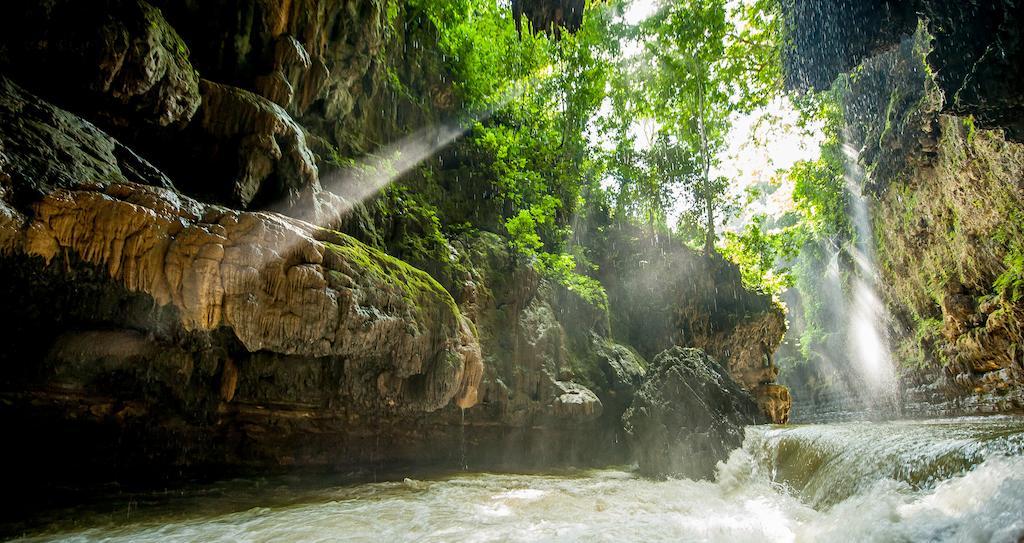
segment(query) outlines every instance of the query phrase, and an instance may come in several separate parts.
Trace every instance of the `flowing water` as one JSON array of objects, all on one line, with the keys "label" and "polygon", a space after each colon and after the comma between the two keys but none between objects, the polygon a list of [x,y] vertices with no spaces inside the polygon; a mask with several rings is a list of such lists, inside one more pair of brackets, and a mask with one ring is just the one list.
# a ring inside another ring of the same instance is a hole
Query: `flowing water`
[{"label": "flowing water", "polygon": [[855,362],[864,390],[868,392],[867,405],[871,409],[892,412],[896,410],[897,385],[887,332],[888,312],[878,293],[879,275],[874,246],[875,242],[868,201],[863,192],[865,174],[860,165],[857,151],[848,143],[842,147],[846,158],[845,182],[849,199],[848,215],[856,234],[851,250],[855,266],[850,287],[848,338],[850,359]]},{"label": "flowing water", "polygon": [[999,417],[915,422],[857,423],[749,428],[745,444],[720,466],[716,482],[681,480],[655,481],[638,478],[626,468],[537,475],[462,473],[441,478],[313,488],[295,481],[236,481],[166,500],[129,502],[61,512],[64,521],[27,540],[50,541],[223,542],[334,541],[752,541],[979,541],[1020,542],[1024,536],[1024,418]]}]

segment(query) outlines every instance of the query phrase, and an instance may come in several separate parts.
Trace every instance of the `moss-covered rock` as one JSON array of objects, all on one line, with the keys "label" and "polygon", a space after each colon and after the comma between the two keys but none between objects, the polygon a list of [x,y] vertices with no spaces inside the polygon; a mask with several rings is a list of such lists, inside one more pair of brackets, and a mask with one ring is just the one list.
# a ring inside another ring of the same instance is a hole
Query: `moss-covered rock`
[{"label": "moss-covered rock", "polygon": [[1003,132],[979,129],[971,117],[946,116],[951,98],[931,65],[943,38],[930,36],[922,25],[914,36],[904,39],[898,47],[865,61],[850,76],[840,78],[848,142],[867,174],[865,182],[871,201],[877,255],[883,276],[881,289],[895,319],[891,336],[896,359],[903,368],[908,410],[927,413],[929,403],[939,410],[972,412],[1023,408],[1024,396],[1019,346],[1022,311],[1018,295],[1020,242],[1024,229],[1024,198],[1019,181],[1024,177],[1024,146],[1006,140]]},{"label": "moss-covered rock", "polygon": [[189,122],[199,105],[199,78],[189,59],[189,48],[164,18],[160,10],[141,0],[103,0],[95,2],[12,0],[0,7],[0,65],[13,77],[39,94],[59,101],[67,108],[109,128],[157,132],[165,128],[181,128]]}]

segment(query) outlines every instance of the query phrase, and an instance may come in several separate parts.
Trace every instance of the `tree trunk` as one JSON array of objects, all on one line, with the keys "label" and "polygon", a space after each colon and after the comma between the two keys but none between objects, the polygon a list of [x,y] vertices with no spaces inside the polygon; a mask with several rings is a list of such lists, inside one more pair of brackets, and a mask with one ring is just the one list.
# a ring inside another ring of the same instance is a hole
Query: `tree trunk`
[{"label": "tree trunk", "polygon": [[705,187],[706,191],[705,195],[706,213],[706,234],[705,253],[710,256],[714,250],[715,241],[716,239],[713,206],[710,183],[709,179],[705,176]]}]

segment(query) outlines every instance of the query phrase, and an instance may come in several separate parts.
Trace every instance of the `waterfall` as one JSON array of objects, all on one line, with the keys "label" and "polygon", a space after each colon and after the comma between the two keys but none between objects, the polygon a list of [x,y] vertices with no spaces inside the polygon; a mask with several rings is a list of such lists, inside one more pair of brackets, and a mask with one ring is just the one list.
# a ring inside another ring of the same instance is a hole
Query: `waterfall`
[{"label": "waterfall", "polygon": [[859,163],[858,153],[847,141],[843,147],[846,162],[845,181],[850,203],[848,210],[850,221],[854,228],[855,240],[848,248],[854,263],[847,303],[847,357],[852,363],[862,386],[859,396],[870,411],[894,415],[898,404],[898,391],[896,375],[887,330],[889,315],[886,307],[878,294],[879,276],[874,247],[874,237],[867,199],[863,193],[866,177]]}]

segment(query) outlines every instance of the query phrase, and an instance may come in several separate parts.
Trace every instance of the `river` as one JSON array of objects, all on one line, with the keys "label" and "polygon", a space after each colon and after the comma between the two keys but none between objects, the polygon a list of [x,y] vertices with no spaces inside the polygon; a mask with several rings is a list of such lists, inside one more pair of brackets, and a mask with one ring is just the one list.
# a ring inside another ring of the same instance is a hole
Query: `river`
[{"label": "river", "polygon": [[437,478],[408,478],[398,481],[340,485],[308,479],[238,480],[162,495],[138,495],[56,512],[49,522],[24,535],[21,541],[128,542],[424,541],[429,542],[526,541],[719,541],[726,542],[853,541],[986,541],[1018,543],[1024,539],[1024,418],[992,417],[924,421],[864,422],[748,428],[744,445],[719,467],[717,481],[649,480],[637,477],[628,468],[572,471],[543,474],[460,473]]}]

